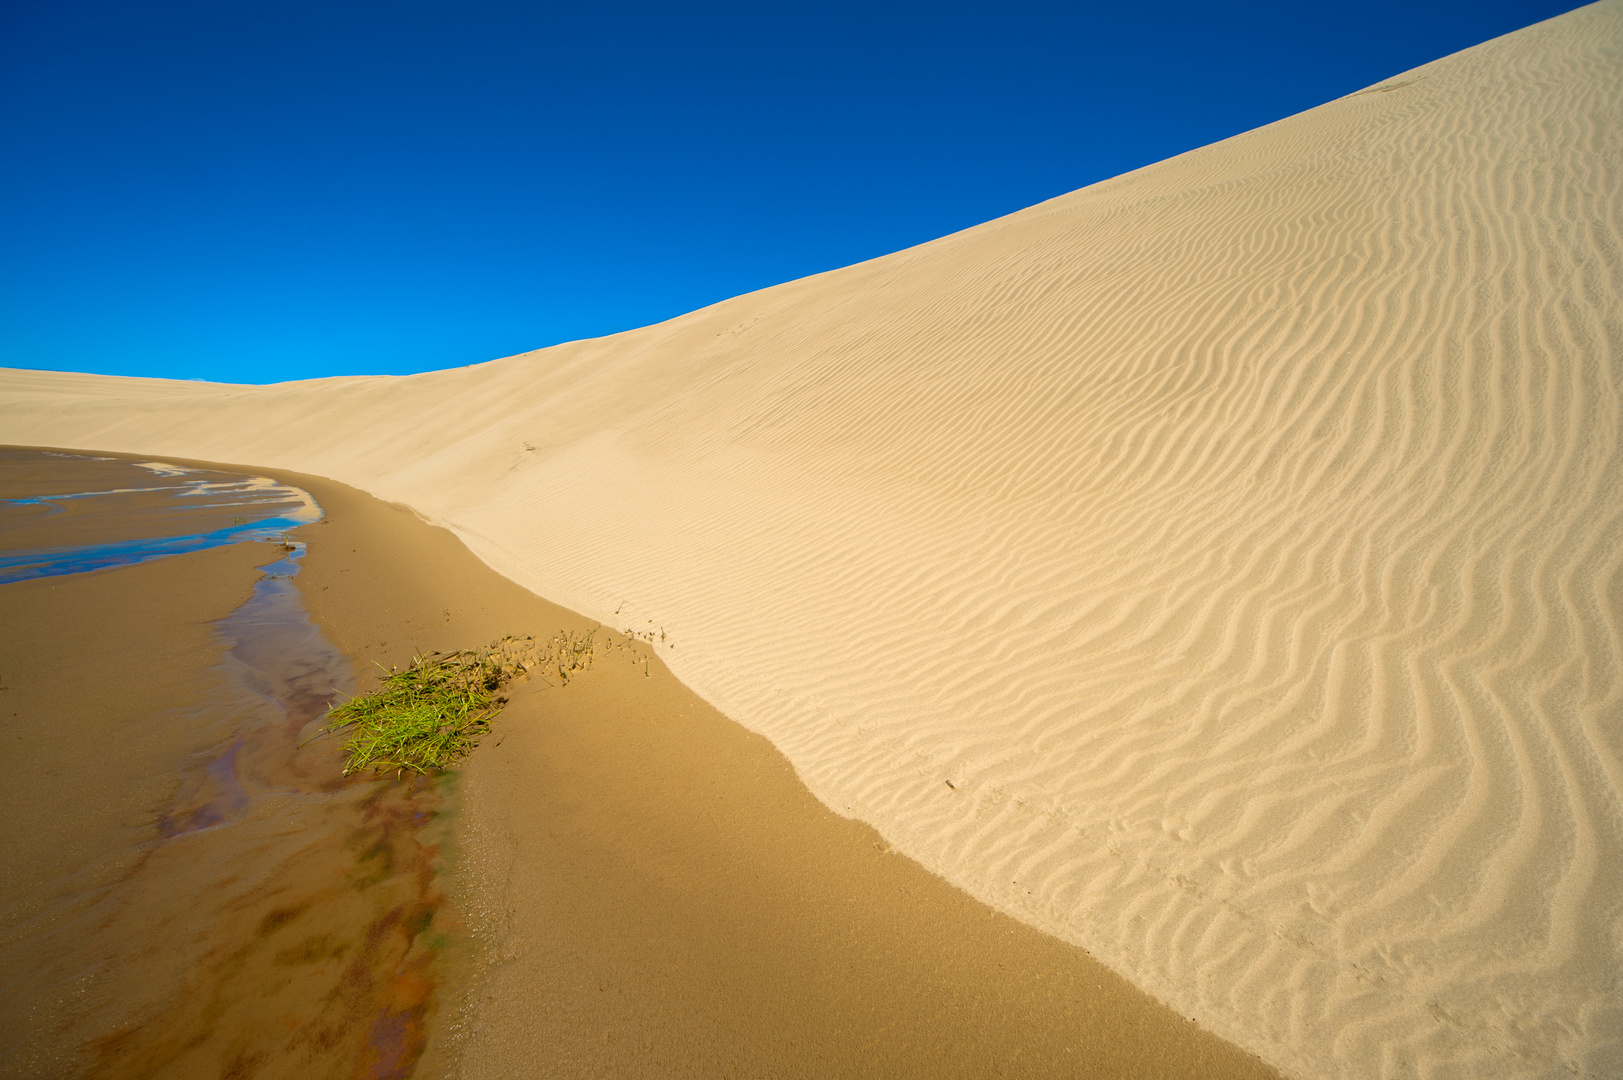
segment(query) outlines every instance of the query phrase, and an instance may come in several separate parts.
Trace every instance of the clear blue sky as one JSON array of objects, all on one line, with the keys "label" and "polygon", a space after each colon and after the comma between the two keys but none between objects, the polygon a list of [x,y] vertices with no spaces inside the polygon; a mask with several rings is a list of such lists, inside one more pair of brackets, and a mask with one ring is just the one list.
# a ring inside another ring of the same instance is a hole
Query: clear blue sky
[{"label": "clear blue sky", "polygon": [[404,373],[463,364],[652,323],[730,296],[904,248],[1311,107],[1396,73],[1577,6],[1524,0],[1366,0],[1345,4],[834,3],[676,4],[253,0],[7,0],[0,4],[0,365],[260,383],[329,374]]}]

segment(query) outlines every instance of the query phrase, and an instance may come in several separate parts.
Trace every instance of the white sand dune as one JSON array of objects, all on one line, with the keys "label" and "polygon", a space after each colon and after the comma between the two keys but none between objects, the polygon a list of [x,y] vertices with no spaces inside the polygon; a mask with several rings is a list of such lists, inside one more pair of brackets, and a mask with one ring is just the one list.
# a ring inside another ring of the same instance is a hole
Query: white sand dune
[{"label": "white sand dune", "polygon": [[14,371],[0,373],[0,440],[206,458],[321,473],[404,503],[457,530],[490,564],[538,593],[616,625],[663,631],[675,672],[734,719],[774,740],[818,796],[987,903],[1085,948],[1202,1024],[1300,1077],[1623,1077],[1623,0],[1605,0],[1258,130],[901,253],[724,302],[658,326],[434,374],[241,387]]}]

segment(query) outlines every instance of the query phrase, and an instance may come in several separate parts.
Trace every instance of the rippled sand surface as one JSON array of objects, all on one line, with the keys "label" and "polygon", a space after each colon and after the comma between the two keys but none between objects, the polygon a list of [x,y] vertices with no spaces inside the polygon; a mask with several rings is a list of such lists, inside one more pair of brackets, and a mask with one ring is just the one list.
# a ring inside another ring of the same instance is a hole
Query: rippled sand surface
[{"label": "rippled sand surface", "polygon": [[732,717],[774,740],[819,797],[984,901],[1087,949],[1200,1023],[1303,1078],[1623,1076],[1623,2],[1608,0],[1428,65],[1303,114],[917,248],[725,302],[655,327],[441,373],[243,388],[23,372],[0,376],[0,439],[251,462],[332,476],[454,527],[490,564],[544,596],[616,625],[655,630],[676,674]]}]

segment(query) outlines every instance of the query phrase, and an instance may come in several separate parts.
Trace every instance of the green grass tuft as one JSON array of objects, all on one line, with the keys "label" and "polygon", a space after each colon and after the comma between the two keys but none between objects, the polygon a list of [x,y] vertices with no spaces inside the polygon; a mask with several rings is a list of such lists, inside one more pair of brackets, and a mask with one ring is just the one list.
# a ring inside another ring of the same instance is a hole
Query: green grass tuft
[{"label": "green grass tuft", "polygon": [[583,634],[562,632],[542,645],[529,638],[508,637],[484,649],[417,656],[407,668],[389,670],[376,691],[350,699],[330,711],[323,733],[347,732],[345,776],[364,770],[427,773],[451,767],[470,754],[508,700],[499,693],[508,683],[533,673],[556,676],[566,684],[572,673],[590,666],[596,645],[593,631]]}]

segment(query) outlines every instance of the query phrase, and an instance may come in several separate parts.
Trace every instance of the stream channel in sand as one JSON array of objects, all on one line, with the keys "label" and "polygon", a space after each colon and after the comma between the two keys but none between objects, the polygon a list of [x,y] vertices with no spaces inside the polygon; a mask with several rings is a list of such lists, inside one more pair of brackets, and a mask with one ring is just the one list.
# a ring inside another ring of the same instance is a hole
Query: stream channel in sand
[{"label": "stream channel in sand", "polygon": [[[347,663],[311,623],[294,582],[305,547],[285,530],[320,520],[310,495],[270,480],[124,459],[0,449],[0,620],[34,621],[45,653],[55,638],[88,640],[122,619],[133,650],[164,641],[166,610],[120,610],[119,590],[164,573],[188,591],[205,587],[185,571],[235,574],[221,595],[242,587],[245,557],[265,561],[250,598],[214,625],[206,647],[172,661],[201,663],[190,693],[156,714],[135,715],[116,693],[59,718],[50,693],[29,695],[28,679],[52,671],[52,656],[7,658],[8,748],[39,738],[78,740],[49,779],[27,793],[53,803],[44,815],[62,835],[51,844],[15,836],[6,841],[7,883],[0,907],[0,1077],[405,1077],[423,1050],[445,914],[434,880],[436,822],[447,799],[443,784],[343,777],[335,743],[316,737],[329,704],[355,682]],[[105,759],[131,738],[131,758],[171,770],[167,781],[126,777]],[[272,543],[227,565],[221,546],[240,541]]]}]

